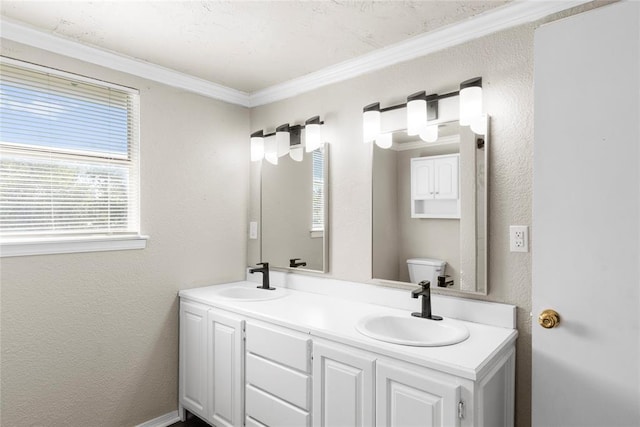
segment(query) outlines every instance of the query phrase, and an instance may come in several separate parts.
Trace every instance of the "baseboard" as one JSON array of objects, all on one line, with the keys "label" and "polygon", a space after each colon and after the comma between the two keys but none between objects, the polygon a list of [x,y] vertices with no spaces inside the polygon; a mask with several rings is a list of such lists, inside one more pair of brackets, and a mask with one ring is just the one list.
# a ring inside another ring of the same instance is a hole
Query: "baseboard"
[{"label": "baseboard", "polygon": [[179,412],[176,410],[169,413],[165,414],[161,416],[145,422],[138,425],[135,427],[166,427],[170,425],[180,421]]}]

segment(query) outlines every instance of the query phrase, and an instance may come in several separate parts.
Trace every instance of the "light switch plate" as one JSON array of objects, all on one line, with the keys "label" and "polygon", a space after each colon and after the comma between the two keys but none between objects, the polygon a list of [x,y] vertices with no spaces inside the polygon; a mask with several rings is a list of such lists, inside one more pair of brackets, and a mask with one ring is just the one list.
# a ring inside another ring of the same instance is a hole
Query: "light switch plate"
[{"label": "light switch plate", "polygon": [[250,222],[249,231],[249,239],[257,239],[258,237],[258,224],[256,221],[252,221]]}]

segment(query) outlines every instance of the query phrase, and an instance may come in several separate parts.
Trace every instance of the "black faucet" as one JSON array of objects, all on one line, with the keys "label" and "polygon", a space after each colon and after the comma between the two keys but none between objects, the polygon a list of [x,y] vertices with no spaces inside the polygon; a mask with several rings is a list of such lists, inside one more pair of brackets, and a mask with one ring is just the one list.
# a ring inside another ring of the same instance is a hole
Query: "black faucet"
[{"label": "black faucet", "polygon": [[276,288],[270,287],[269,276],[269,263],[258,263],[257,264],[263,266],[258,268],[253,268],[249,270],[249,273],[253,274],[254,273],[262,273],[263,277],[262,286],[258,286],[257,288],[268,290],[273,290]]},{"label": "black faucet", "polygon": [[305,262],[296,262],[301,260],[299,259],[301,258],[296,258],[292,259],[289,259],[290,263],[289,267],[292,268],[296,268],[301,266],[305,266],[308,264]]},{"label": "black faucet", "polygon": [[432,315],[431,309],[430,288],[430,281],[424,280],[419,283],[421,288],[412,291],[411,294],[412,298],[417,298],[422,295],[422,303],[421,301],[422,308],[422,312],[413,312],[412,316],[428,319],[435,320],[442,320],[443,318],[439,316]]}]

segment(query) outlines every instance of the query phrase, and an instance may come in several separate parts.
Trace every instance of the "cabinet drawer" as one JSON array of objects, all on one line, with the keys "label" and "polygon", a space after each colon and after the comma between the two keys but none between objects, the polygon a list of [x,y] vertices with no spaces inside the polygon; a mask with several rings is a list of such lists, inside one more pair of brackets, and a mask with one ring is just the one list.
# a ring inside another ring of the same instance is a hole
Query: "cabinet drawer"
[{"label": "cabinet drawer", "polygon": [[286,427],[310,427],[310,414],[306,411],[302,410],[250,385],[246,386],[246,394],[245,398],[246,406],[246,415],[261,423],[269,426]]},{"label": "cabinet drawer", "polygon": [[310,344],[311,340],[308,336],[298,335],[294,333],[284,332],[247,322],[246,327],[246,351],[294,368],[304,372],[310,373]]},{"label": "cabinet drawer", "polygon": [[246,380],[247,384],[251,384],[303,409],[310,410],[310,404],[309,393],[310,387],[310,376],[296,371],[295,371],[273,362],[262,358],[253,354],[247,354],[246,359]]},{"label": "cabinet drawer", "polygon": [[245,426],[248,427],[269,427],[252,418],[248,416],[246,416],[245,421]]}]

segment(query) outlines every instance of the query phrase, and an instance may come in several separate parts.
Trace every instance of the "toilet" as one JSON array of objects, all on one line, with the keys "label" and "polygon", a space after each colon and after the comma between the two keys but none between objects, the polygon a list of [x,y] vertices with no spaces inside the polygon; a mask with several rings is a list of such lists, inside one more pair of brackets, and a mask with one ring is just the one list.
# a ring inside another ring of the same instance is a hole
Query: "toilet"
[{"label": "toilet", "polygon": [[428,258],[414,258],[412,259],[408,259],[407,262],[409,272],[410,282],[417,284],[424,280],[429,280],[433,288],[437,286],[438,276],[445,274],[446,262],[441,260]]}]

